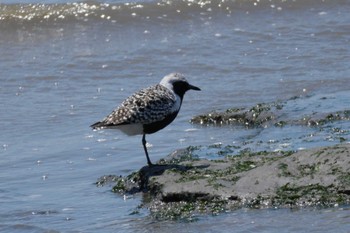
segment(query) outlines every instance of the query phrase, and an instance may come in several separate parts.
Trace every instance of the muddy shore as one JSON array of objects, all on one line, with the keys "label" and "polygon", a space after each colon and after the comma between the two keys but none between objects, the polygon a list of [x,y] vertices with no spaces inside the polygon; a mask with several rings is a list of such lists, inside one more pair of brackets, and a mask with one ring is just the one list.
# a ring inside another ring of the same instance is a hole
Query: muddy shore
[{"label": "muddy shore", "polygon": [[124,195],[143,195],[143,200],[139,208],[148,208],[154,217],[164,219],[192,218],[194,216],[202,214],[215,214],[244,207],[255,208],[294,208],[310,206],[335,206],[350,203],[350,144],[341,144],[330,147],[325,147],[295,152],[262,152],[254,153],[246,152],[232,156],[227,156],[219,160],[198,159],[192,155],[196,148],[189,148],[177,151],[163,160],[159,161],[158,165],[151,167],[146,166],[139,170],[125,177],[113,176],[107,176],[101,177],[97,184],[102,185],[107,182],[115,182],[112,191]]}]

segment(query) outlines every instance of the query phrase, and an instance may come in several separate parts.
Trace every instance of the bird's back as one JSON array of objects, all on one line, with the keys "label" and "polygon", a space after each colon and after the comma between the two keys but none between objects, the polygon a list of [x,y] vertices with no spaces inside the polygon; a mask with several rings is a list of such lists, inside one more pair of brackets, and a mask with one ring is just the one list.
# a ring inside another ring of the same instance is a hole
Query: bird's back
[{"label": "bird's back", "polygon": [[169,115],[179,110],[181,102],[173,92],[167,88],[159,84],[143,89],[135,93],[128,98],[116,109],[110,114],[101,121],[94,124],[90,127],[97,128],[114,128],[118,126],[139,124],[140,125],[150,124],[165,119]]}]

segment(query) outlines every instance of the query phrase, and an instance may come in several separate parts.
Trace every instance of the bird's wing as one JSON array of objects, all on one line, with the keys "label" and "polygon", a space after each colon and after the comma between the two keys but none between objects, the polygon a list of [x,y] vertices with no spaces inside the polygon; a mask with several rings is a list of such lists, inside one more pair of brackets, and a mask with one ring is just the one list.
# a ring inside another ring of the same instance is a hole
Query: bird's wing
[{"label": "bird's wing", "polygon": [[175,94],[170,91],[166,88],[158,84],[154,86],[140,90],[122,102],[122,104],[110,114],[102,121],[100,126],[112,126],[128,124],[138,124],[136,123],[147,124],[162,120],[168,115],[176,110],[176,98]]}]

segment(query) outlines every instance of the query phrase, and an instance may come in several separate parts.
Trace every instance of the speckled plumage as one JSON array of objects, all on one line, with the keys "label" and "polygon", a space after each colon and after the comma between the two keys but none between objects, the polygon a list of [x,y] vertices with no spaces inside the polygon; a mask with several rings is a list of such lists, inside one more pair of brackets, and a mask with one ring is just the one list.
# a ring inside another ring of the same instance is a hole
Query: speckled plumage
[{"label": "speckled plumage", "polygon": [[176,102],[176,98],[175,94],[165,87],[159,84],[146,88],[139,91],[134,94],[121,103],[121,105],[105,118],[101,121],[98,127],[106,127],[104,128],[119,126],[117,125],[132,124],[148,124],[154,122],[159,121],[163,119],[168,115],[175,111],[179,110],[178,108],[174,108]]},{"label": "speckled plumage", "polygon": [[135,93],[122,102],[122,104],[101,121],[90,126],[95,129],[108,128],[115,128],[120,130],[129,135],[143,134],[142,142],[146,155],[149,166],[152,165],[147,152],[145,135],[153,133],[165,127],[173,121],[180,109],[185,92],[191,89],[194,90],[201,90],[197,87],[193,86],[188,83],[184,76],[178,73],[171,73],[163,78],[159,84],[143,89]]}]

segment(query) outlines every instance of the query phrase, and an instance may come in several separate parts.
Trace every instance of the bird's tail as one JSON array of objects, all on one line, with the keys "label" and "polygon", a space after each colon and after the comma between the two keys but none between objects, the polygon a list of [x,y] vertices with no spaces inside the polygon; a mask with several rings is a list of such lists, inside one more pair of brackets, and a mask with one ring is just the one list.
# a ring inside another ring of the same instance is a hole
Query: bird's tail
[{"label": "bird's tail", "polygon": [[89,126],[92,127],[94,129],[99,129],[103,127],[105,125],[101,122],[97,122]]}]

